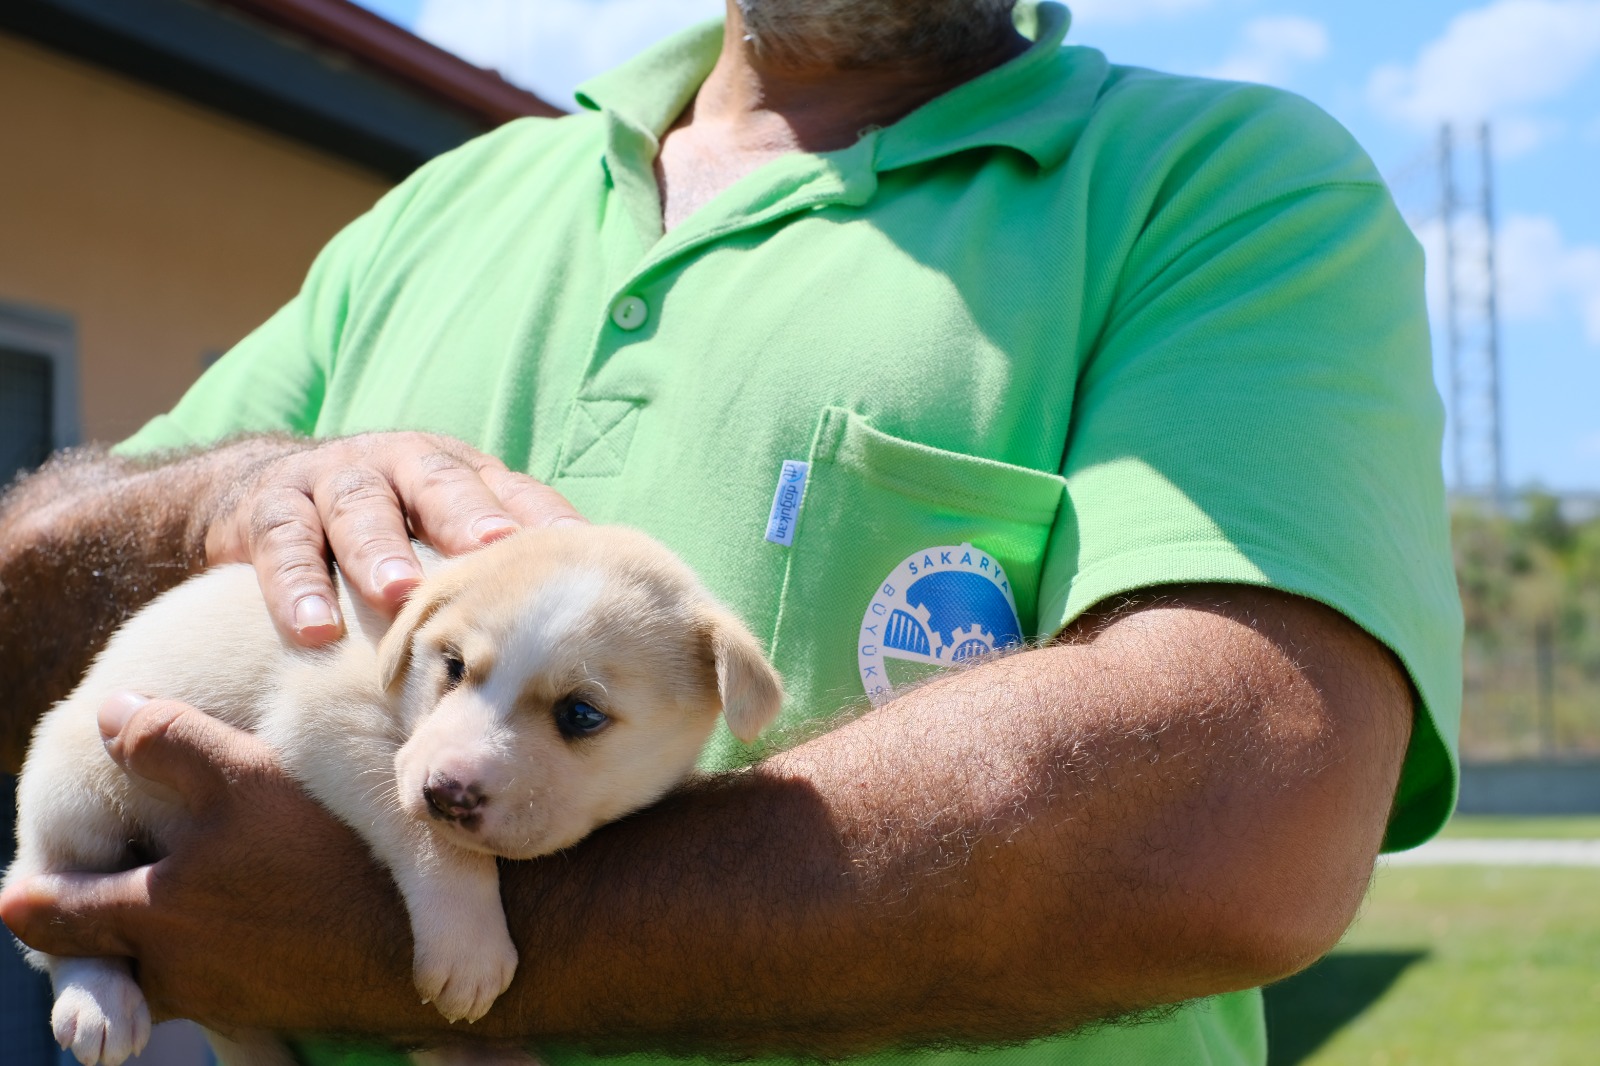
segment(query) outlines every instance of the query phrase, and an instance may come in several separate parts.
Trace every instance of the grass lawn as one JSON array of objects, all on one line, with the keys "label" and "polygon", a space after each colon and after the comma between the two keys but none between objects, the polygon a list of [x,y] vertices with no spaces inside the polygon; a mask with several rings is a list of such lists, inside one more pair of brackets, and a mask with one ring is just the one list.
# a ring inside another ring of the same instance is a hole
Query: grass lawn
[{"label": "grass lawn", "polygon": [[[1399,1066],[1403,1064],[1587,1064],[1600,1063],[1600,868],[1506,868],[1441,866],[1380,869],[1363,913],[1337,950],[1310,970],[1268,991],[1268,1014],[1275,1066]],[[1448,832],[1455,837],[1600,838],[1600,818],[1460,818]]]},{"label": "grass lawn", "polygon": [[1507,816],[1457,816],[1441,832],[1442,837],[1489,839],[1513,838],[1536,839],[1600,839],[1600,816],[1511,817]]}]

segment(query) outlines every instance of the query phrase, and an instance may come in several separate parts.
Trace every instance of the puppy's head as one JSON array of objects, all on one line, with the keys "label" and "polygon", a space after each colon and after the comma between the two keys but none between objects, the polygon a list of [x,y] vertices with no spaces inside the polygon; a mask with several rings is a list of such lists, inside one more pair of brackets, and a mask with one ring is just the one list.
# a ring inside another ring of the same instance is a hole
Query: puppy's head
[{"label": "puppy's head", "polygon": [[407,739],[395,758],[398,794],[405,809],[460,846],[514,858],[529,858],[568,846],[598,826],[654,801],[688,773],[721,712],[735,736],[750,742],[777,715],[782,697],[781,683],[746,627],[711,598],[677,557],[643,534],[619,527],[585,526],[523,531],[449,564],[418,588],[379,645],[381,681],[396,698]]}]

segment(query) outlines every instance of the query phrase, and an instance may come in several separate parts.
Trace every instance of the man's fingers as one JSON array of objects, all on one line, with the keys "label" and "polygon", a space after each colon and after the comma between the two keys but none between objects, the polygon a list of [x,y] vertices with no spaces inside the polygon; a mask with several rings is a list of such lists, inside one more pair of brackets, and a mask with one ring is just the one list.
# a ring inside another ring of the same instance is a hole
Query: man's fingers
[{"label": "man's fingers", "polygon": [[201,814],[221,800],[241,772],[258,770],[275,762],[271,751],[259,739],[184,704],[173,701],[136,702],[123,693],[109,699],[101,708],[100,726],[109,755],[129,774],[173,796],[192,813]]},{"label": "man's fingers", "polygon": [[480,469],[481,475],[488,486],[520,524],[527,527],[538,527],[564,523],[581,523],[587,521],[568,500],[553,488],[529,476],[511,472],[502,467]]},{"label": "man's fingers", "polygon": [[257,502],[249,518],[250,558],[255,567],[265,601],[279,631],[306,646],[318,646],[339,637],[344,627],[326,558],[326,535],[313,498],[296,487],[278,488]]},{"label": "man's fingers", "polygon": [[123,957],[136,955],[136,949],[125,934],[123,917],[131,909],[149,902],[149,866],[110,874],[46,874],[24,879],[7,887],[0,897],[0,918],[23,943],[47,954],[68,957]]},{"label": "man's fingers", "polygon": [[279,631],[302,646],[317,647],[340,637],[345,629],[327,558],[330,550],[354,596],[391,615],[423,578],[411,541],[413,535],[449,555],[466,553],[523,527],[584,521],[564,496],[534,479],[508,471],[501,461],[444,436],[416,433],[366,435],[327,442],[281,457],[257,470],[239,500],[207,533],[208,561],[250,561],[255,567],[267,606]]},{"label": "man's fingers", "polygon": [[406,511],[388,474],[368,464],[328,469],[316,483],[313,496],[334,555],[347,582],[368,603],[392,614],[422,579],[421,568],[412,549]]},{"label": "man's fingers", "polygon": [[472,465],[440,448],[396,465],[395,482],[417,535],[448,555],[465,553],[510,533],[518,527],[518,523]]}]

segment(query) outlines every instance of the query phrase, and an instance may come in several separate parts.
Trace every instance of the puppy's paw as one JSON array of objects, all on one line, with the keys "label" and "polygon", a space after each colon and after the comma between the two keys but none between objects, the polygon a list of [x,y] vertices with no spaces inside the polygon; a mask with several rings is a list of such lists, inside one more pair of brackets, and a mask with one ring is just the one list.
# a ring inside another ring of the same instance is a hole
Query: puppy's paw
[{"label": "puppy's paw", "polygon": [[446,1020],[474,1022],[483,1016],[510,984],[517,966],[517,952],[508,935],[501,930],[497,935],[482,934],[418,946],[414,968],[415,984],[425,1003],[432,1003]]},{"label": "puppy's paw", "polygon": [[113,970],[88,981],[74,981],[63,988],[54,1005],[51,1021],[54,1034],[59,1044],[85,1066],[118,1066],[143,1050],[150,1036],[151,1020],[143,994],[130,976]]}]

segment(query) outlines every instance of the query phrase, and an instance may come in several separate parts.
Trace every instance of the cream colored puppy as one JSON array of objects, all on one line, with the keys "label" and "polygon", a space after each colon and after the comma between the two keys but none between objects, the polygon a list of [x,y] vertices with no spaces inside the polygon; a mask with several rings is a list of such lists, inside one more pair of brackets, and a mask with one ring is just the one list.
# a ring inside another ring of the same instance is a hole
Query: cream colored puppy
[{"label": "cream colored puppy", "polygon": [[[750,741],[778,714],[782,687],[755,639],[668,550],[639,532],[617,527],[574,526],[521,532],[453,561],[420,551],[428,575],[391,626],[339,587],[349,635],[315,652],[291,647],[275,633],[249,566],[215,568],[162,595],[119,629],[74,693],[40,720],[18,787],[18,849],[7,880],[48,872],[117,870],[130,864],[130,840],[160,842],[181,812],[135,783],[106,755],[96,724],[97,708],[119,689],[182,700],[264,738],[308,792],[365,839],[398,884],[415,934],[414,977],[421,996],[451,1021],[479,1019],[510,983],[518,961],[500,901],[496,857],[527,859],[570,846],[596,827],[654,801],[689,773],[721,710],[734,735]],[[117,1066],[144,1046],[151,1024],[144,999],[123,960],[29,955],[54,981],[54,1035],[84,1066]],[[224,1066],[293,1062],[271,1035],[211,1036]]]}]

